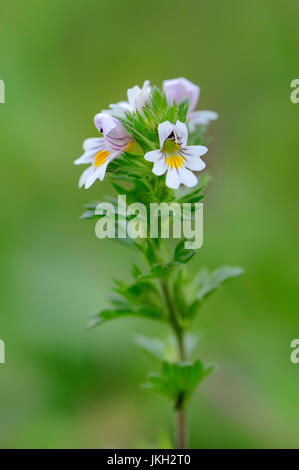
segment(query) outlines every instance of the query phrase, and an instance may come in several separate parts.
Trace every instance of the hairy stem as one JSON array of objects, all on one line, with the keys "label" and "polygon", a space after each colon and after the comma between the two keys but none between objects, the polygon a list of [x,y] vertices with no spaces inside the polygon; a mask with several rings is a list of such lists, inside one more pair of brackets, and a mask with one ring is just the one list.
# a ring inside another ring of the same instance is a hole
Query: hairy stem
[{"label": "hairy stem", "polygon": [[[184,333],[182,328],[178,321],[174,307],[171,298],[168,285],[166,281],[160,283],[161,284],[169,314],[169,320],[174,332],[177,339],[180,362],[185,360]],[[185,449],[186,443],[185,420],[185,413],[183,407],[184,395],[185,394],[181,393],[178,398],[176,405],[176,418],[177,422],[176,433],[177,445],[175,446],[179,449]]]},{"label": "hairy stem", "polygon": [[183,409],[178,409],[177,412],[177,448],[180,449],[185,449],[186,445],[185,426],[185,414]]},{"label": "hairy stem", "polygon": [[162,289],[165,299],[168,310],[169,316],[169,321],[174,331],[175,335],[177,339],[180,352],[181,352],[181,348],[180,344],[182,343],[182,330],[180,325],[178,322],[174,307],[173,306],[169,291],[168,283],[166,281],[162,281],[161,284]]},{"label": "hairy stem", "polygon": [[[177,420],[177,449],[185,449],[186,445],[186,439],[185,412],[183,408],[184,395],[183,393],[179,396],[176,408]],[[178,338],[180,357],[180,361],[184,361],[185,356],[184,345],[184,338],[182,330]]]}]

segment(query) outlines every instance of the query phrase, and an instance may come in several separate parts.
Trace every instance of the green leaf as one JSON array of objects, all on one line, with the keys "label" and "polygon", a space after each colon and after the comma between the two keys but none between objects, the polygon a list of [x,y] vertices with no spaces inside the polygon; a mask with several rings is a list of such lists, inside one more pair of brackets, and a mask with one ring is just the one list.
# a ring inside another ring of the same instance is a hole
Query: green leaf
[{"label": "green leaf", "polygon": [[137,180],[141,181],[152,176],[149,168],[148,167],[147,163],[144,159],[143,155],[126,152],[119,157],[110,163],[107,169],[107,172],[111,178],[121,180],[127,183],[133,183]]},{"label": "green leaf", "polygon": [[194,132],[190,133],[189,132],[188,141],[188,145],[204,145],[208,142],[205,142],[204,136],[205,136],[207,130],[207,126],[205,126],[199,125],[201,126],[197,126]]},{"label": "green leaf", "polygon": [[240,276],[244,271],[241,267],[237,267],[224,266],[217,269],[205,277],[205,279],[201,281],[201,287],[198,293],[197,298],[202,299],[209,295],[217,289],[225,282],[232,279]]},{"label": "green leaf", "polygon": [[157,258],[155,249],[153,244],[151,240],[145,238],[143,248],[143,253],[149,265],[152,265],[156,263],[157,262]]},{"label": "green leaf", "polygon": [[[113,308],[109,309],[100,310],[94,314],[89,324],[90,327],[92,327],[117,318],[130,315],[162,321],[166,321],[167,317],[165,310],[165,305],[163,301],[162,294],[155,282],[150,279],[137,278],[133,283],[128,285],[121,281],[115,279],[113,289],[116,295],[110,299]],[[136,276],[140,271],[137,267]]]},{"label": "green leaf", "polygon": [[145,118],[138,112],[131,113],[126,113],[124,118],[119,119],[143,150],[143,151],[147,151],[156,148],[157,137],[157,133],[155,129],[151,126],[149,124]]},{"label": "green leaf", "polygon": [[151,267],[150,273],[147,275],[142,276],[142,279],[149,279],[153,278],[162,279],[164,280],[168,278],[176,267],[176,264],[169,262],[171,263],[163,264],[155,264],[155,265]]},{"label": "green leaf", "polygon": [[154,85],[152,89],[151,100],[152,110],[154,115],[159,119],[161,117],[162,113],[166,111],[167,109],[167,100],[166,95],[162,92],[155,86]]},{"label": "green leaf", "polygon": [[184,99],[179,105],[177,116],[177,119],[182,122],[184,123],[186,121],[187,113],[189,105],[189,99],[188,97]]},{"label": "green leaf", "polygon": [[181,204],[185,203],[194,204],[200,202],[205,196],[206,195],[202,194],[203,186],[200,186],[200,187],[193,191],[191,191],[186,194],[178,199],[177,198],[177,202],[181,203]]},{"label": "green leaf", "polygon": [[156,300],[156,299],[159,294],[159,290],[155,284],[150,280],[145,280],[141,278],[136,280],[135,282],[129,285],[119,281],[115,281],[114,291],[124,298],[133,305],[139,305],[144,299],[149,303]]},{"label": "green leaf", "polygon": [[140,347],[142,349],[154,358],[163,361],[173,362],[177,361],[178,357],[177,344],[176,339],[172,336],[166,339],[162,340],[158,338],[149,338],[144,336],[138,335],[140,336],[135,337],[135,341]]},{"label": "green leaf", "polygon": [[242,268],[238,267],[233,267],[225,266],[221,267],[210,273],[205,270],[201,271],[198,277],[197,282],[197,290],[196,299],[192,302],[186,315],[189,319],[193,319],[198,312],[201,307],[204,300],[210,296],[214,292],[224,283],[230,280],[240,276],[244,272]]},{"label": "green leaf", "polygon": [[167,120],[175,124],[177,120],[177,113],[178,107],[176,103],[174,101],[173,105],[172,105],[169,107],[165,116],[165,120]]},{"label": "green leaf", "polygon": [[166,358],[167,352],[167,348],[166,346],[161,339],[157,338],[150,338],[143,336],[140,335],[135,338],[135,342],[145,351],[153,357],[160,360],[165,360]]},{"label": "green leaf", "polygon": [[127,303],[128,309],[138,310],[141,308],[149,308],[155,311],[157,318],[165,319],[164,305],[161,292],[155,282],[150,279],[146,279],[140,278],[130,285],[117,281],[114,288],[115,292]]},{"label": "green leaf", "polygon": [[129,315],[146,318],[153,319],[157,320],[157,319],[161,320],[160,314],[156,310],[149,308],[143,307],[145,308],[141,308],[134,310],[129,310],[121,309],[113,310],[105,309],[107,310],[102,310],[93,315],[88,325],[89,329],[102,324],[108,321],[112,320],[126,316],[131,316]]},{"label": "green leaf", "polygon": [[192,362],[168,363],[170,362],[163,361],[162,365],[162,369],[160,374],[153,373],[148,376],[147,381],[143,384],[143,388],[150,390],[163,395],[171,399],[174,403],[176,407],[184,407],[199,383],[213,370],[212,366],[204,368],[200,360],[196,360]]},{"label": "green leaf", "polygon": [[184,264],[190,261],[196,253],[196,250],[190,249],[185,249],[184,246],[186,240],[181,240],[177,245],[175,249],[174,256],[174,261],[179,263],[183,263]]},{"label": "green leaf", "polygon": [[132,275],[135,280],[136,280],[140,277],[142,273],[140,269],[137,265],[133,264],[132,267]]}]

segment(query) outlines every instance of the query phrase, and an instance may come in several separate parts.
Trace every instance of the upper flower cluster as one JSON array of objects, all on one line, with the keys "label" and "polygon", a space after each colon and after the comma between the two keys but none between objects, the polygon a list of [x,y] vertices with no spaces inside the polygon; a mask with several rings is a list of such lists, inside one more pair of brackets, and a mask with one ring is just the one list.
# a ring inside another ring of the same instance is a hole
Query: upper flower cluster
[{"label": "upper flower cluster", "polygon": [[140,130],[136,130],[124,125],[125,118],[135,114],[143,117],[145,122],[149,124],[149,116],[154,117],[149,128],[155,127],[154,131],[159,140],[159,146],[152,143],[151,147],[156,150],[144,151],[144,160],[154,163],[152,170],[154,174],[159,176],[166,173],[166,184],[169,188],[176,189],[182,184],[191,187],[197,185],[197,179],[192,171],[202,171],[205,167],[205,163],[199,158],[209,150],[204,145],[187,145],[188,139],[188,131],[193,134],[199,126],[205,126],[218,117],[214,111],[195,111],[200,92],[200,88],[184,78],[163,81],[163,88],[164,95],[167,101],[166,106],[169,110],[174,104],[179,105],[188,100],[188,105],[185,116],[186,123],[177,120],[173,122],[169,120],[159,121],[154,112],[152,101],[153,90],[149,81],[145,81],[142,88],[136,86],[128,90],[127,95],[128,100],[110,105],[110,109],[103,111],[95,116],[94,121],[96,127],[102,136],[100,137],[86,139],[83,144],[84,154],[76,160],[74,164],[91,164],[80,177],[79,187],[83,186],[87,189],[98,179],[103,181],[108,164],[125,152],[129,151],[134,142],[135,130],[140,136]]}]

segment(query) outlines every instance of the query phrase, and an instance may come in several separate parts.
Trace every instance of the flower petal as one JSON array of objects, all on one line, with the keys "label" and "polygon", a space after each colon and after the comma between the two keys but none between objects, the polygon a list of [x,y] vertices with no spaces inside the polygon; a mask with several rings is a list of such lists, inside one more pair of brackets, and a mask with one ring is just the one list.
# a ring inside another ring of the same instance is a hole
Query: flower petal
[{"label": "flower petal", "polygon": [[94,157],[98,150],[101,150],[99,149],[95,149],[93,150],[87,151],[80,157],[74,161],[74,163],[75,165],[92,163],[94,159]]},{"label": "flower petal", "polygon": [[109,161],[107,160],[102,166],[98,168],[98,178],[100,181],[104,181],[102,180],[104,179],[107,167],[111,160]]},{"label": "flower petal", "polygon": [[85,189],[88,189],[92,186],[96,180],[98,176],[98,172],[99,172],[98,168],[93,167],[93,172],[91,173],[90,174],[85,183]]},{"label": "flower petal", "polygon": [[95,124],[99,131],[103,132],[105,145],[109,150],[123,152],[127,146],[131,138],[122,123],[113,117],[109,115],[103,113],[99,113],[94,117]]},{"label": "flower petal", "polygon": [[163,146],[164,142],[174,129],[175,125],[169,122],[170,121],[166,121],[158,125],[158,130],[160,145],[161,149]]},{"label": "flower petal", "polygon": [[102,132],[104,136],[106,135],[110,132],[116,127],[117,120],[111,116],[107,114],[103,113],[99,113],[95,115],[94,119],[94,123],[101,134]]},{"label": "flower petal", "polygon": [[196,111],[192,112],[189,116],[189,120],[188,125],[189,125],[190,133],[194,131],[197,125],[206,125],[210,124],[211,121],[218,119],[218,114],[213,111],[204,110],[200,111]]},{"label": "flower petal", "polygon": [[145,80],[145,81],[142,88],[141,88],[137,85],[130,89],[128,89],[127,93],[129,105],[132,111],[141,110],[143,106],[144,107],[146,103],[149,103],[150,99],[151,88],[149,80]]},{"label": "flower petal", "polygon": [[162,156],[159,160],[155,161],[154,165],[152,170],[155,175],[159,176],[163,175],[166,171],[167,167],[164,156],[163,158]]},{"label": "flower petal", "polygon": [[205,162],[202,161],[200,157],[189,157],[188,160],[185,156],[185,167],[191,169],[189,170],[198,171],[202,171],[206,166]]},{"label": "flower petal", "polygon": [[179,104],[183,100],[188,97],[189,99],[189,109],[188,113],[191,113],[195,108],[199,97],[200,89],[199,87],[183,77],[175,79],[167,80],[163,81],[163,90],[167,96],[167,100],[169,105],[174,101]]},{"label": "flower petal", "polygon": [[189,157],[198,157],[203,155],[207,153],[208,149],[206,146],[196,145],[194,146],[188,146],[181,148],[181,152],[182,152],[184,156]]},{"label": "flower petal", "polygon": [[188,131],[187,126],[183,123],[179,121],[177,121],[175,126],[174,127],[174,131],[176,134],[178,138],[180,146],[181,145],[186,145],[188,138]]},{"label": "flower petal", "polygon": [[95,138],[88,138],[84,140],[83,145],[83,149],[86,151],[92,150],[97,149],[95,150],[101,149],[104,145],[104,141],[103,137],[97,137]]},{"label": "flower petal", "polygon": [[144,155],[145,160],[152,162],[156,162],[157,160],[161,158],[161,151],[159,150],[156,150],[148,152]]},{"label": "flower petal", "polygon": [[107,161],[99,167],[95,168],[94,172],[90,175],[85,184],[85,189],[87,189],[92,186],[97,179],[98,179],[101,181],[103,181],[109,161]]},{"label": "flower petal", "polygon": [[89,168],[85,169],[81,176],[80,175],[79,184],[79,188],[81,188],[85,184],[88,179],[92,174],[94,170],[94,166],[90,166]]},{"label": "flower petal", "polygon": [[136,104],[138,95],[140,92],[141,91],[139,86],[137,85],[135,85],[135,86],[127,90],[128,101],[131,108],[134,110],[136,109]]},{"label": "flower petal", "polygon": [[183,154],[185,162],[185,167],[195,171],[200,171],[204,169],[206,165],[204,161],[201,160],[200,156],[205,154],[208,150],[207,147],[203,146],[188,146],[182,149],[181,150],[182,155]]},{"label": "flower petal", "polygon": [[184,167],[182,167],[178,169],[180,180],[184,185],[188,187],[192,187],[196,185],[198,182],[198,181],[195,175],[189,170]]},{"label": "flower petal", "polygon": [[166,184],[169,188],[174,189],[178,189],[180,184],[180,178],[178,172],[176,168],[169,168],[166,177]]},{"label": "flower petal", "polygon": [[115,104],[111,104],[109,105],[110,109],[106,110],[103,110],[102,113],[110,115],[114,117],[119,117],[117,118],[124,117],[124,116],[126,112],[132,112],[133,110],[130,106],[128,102],[124,101],[122,101]]}]

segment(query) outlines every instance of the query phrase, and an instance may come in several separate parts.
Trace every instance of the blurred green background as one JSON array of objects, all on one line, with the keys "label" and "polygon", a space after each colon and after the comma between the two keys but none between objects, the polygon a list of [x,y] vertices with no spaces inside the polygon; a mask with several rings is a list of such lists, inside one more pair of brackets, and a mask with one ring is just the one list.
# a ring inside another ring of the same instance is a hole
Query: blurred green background
[{"label": "blurred green background", "polygon": [[298,128],[299,106],[290,102],[290,81],[299,77],[298,26],[299,4],[294,1],[177,1],[81,1],[12,1],[1,4],[0,33],[0,77],[6,83],[6,103],[0,105],[1,141],[1,294],[0,338],[5,341],[7,364],[0,364],[0,447],[10,448],[169,447],[172,437],[173,412],[166,399],[138,389],[148,370],[157,369],[157,364],[141,352],[131,339],[136,334],[165,334],[160,325],[132,318],[116,321],[88,333],[86,326],[90,313],[106,304],[112,277],[127,279],[133,254],[114,242],[96,239],[93,222],[79,221],[83,204],[102,197],[110,188],[108,182],[98,183],[88,190],[78,190],[77,183],[82,168],[74,167],[72,161],[81,154],[82,139],[98,135],[93,125],[94,114],[125,97],[126,89],[147,79],[160,86],[163,79],[183,76],[202,86],[199,108],[217,110],[221,118],[209,129],[213,138],[206,161],[213,176],[204,208],[204,244],[195,262],[210,268],[225,264],[245,266],[245,276],[228,285],[206,303],[193,329],[202,335],[199,350],[202,360],[217,362],[218,368],[201,386],[193,399],[188,417],[190,446],[194,448],[299,447],[299,366],[290,362],[290,341],[299,336],[298,300]]}]

